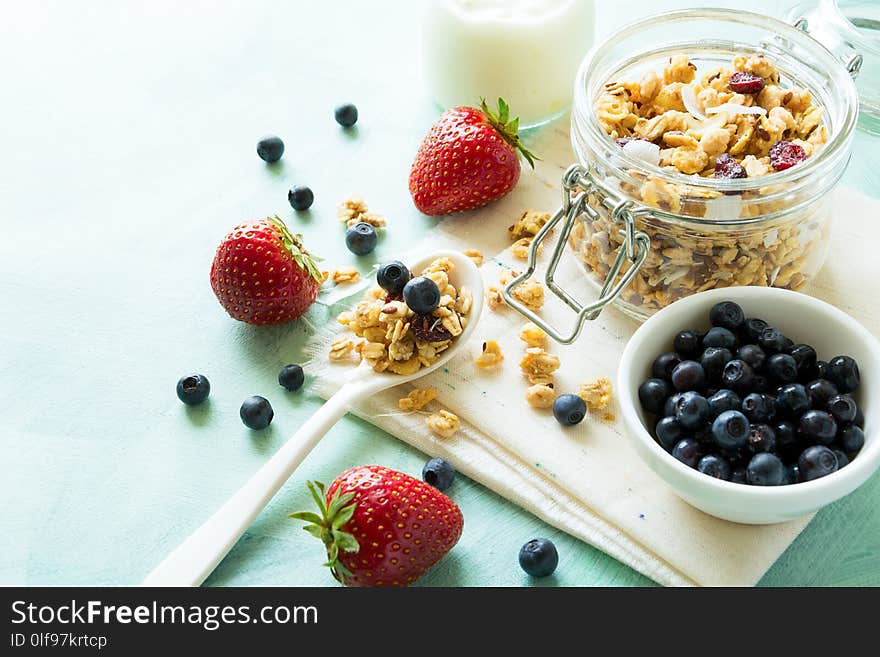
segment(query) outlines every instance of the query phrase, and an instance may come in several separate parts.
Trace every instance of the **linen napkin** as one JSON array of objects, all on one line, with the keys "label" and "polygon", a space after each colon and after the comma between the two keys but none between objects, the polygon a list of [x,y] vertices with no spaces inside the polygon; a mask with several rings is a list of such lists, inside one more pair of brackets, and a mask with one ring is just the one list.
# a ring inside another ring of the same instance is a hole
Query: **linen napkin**
[{"label": "linen napkin", "polygon": [[[516,337],[525,320],[513,310],[504,306],[494,311],[486,307],[471,341],[447,367],[417,381],[417,386],[437,388],[439,399],[426,409],[446,408],[462,418],[462,429],[450,439],[437,438],[425,426],[423,413],[400,413],[396,402],[414,386],[400,386],[374,396],[351,411],[430,455],[446,458],[460,471],[560,529],[600,549],[663,585],[754,585],[811,519],[807,518],[770,526],[739,525],[711,517],[681,501],[661,479],[648,469],[629,446],[623,423],[590,416],[577,427],[559,427],[548,410],[531,409],[523,397],[528,385],[517,366],[525,345]],[[524,263],[511,257],[506,229],[525,208],[553,211],[560,202],[560,176],[572,160],[566,124],[542,132],[534,148],[545,157],[534,174],[525,173],[516,190],[504,200],[477,212],[443,221],[430,241],[430,248],[481,249],[487,257],[481,269],[485,286],[496,285],[502,267],[524,268]],[[836,192],[835,235],[826,267],[807,291],[842,308],[875,332],[880,328],[878,310],[863,300],[877,298],[878,282],[870,273],[869,217],[877,216],[880,204],[850,189]],[[568,346],[550,344],[549,350],[560,357],[562,365],[556,376],[556,391],[576,392],[580,384],[599,376],[616,379],[616,366],[623,348],[639,324],[611,307],[586,326],[577,342]],[[331,364],[326,357],[326,335],[316,340],[311,370],[317,375],[315,391],[326,398],[338,388],[346,366]],[[585,300],[593,294],[574,255],[566,253],[556,277],[567,290]],[[497,340],[506,358],[499,368],[484,371],[473,364],[484,340]],[[564,326],[574,317],[549,291],[541,316]],[[860,281],[858,289],[847,282]]]}]

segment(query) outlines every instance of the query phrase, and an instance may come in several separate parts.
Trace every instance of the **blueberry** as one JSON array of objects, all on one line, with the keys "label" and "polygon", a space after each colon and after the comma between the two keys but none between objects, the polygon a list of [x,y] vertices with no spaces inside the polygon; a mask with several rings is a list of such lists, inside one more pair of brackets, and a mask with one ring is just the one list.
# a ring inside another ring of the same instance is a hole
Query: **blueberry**
[{"label": "blueberry", "polygon": [[407,306],[415,313],[421,315],[426,315],[431,313],[438,307],[441,295],[437,284],[431,279],[424,277],[417,277],[411,279],[404,285],[402,293]]},{"label": "blueberry", "polygon": [[799,470],[797,464],[790,464],[785,466],[784,477],[781,485],[790,485],[795,484],[799,482]]},{"label": "blueberry", "polygon": [[760,393],[752,393],[743,398],[742,407],[743,414],[748,418],[750,422],[766,422],[774,418],[776,410],[775,401],[768,395]]},{"label": "blueberry", "polygon": [[401,261],[393,261],[383,264],[378,268],[376,276],[378,285],[383,289],[393,295],[397,295],[402,294],[403,289],[406,284],[412,277],[410,270]]},{"label": "blueberry", "polygon": [[791,417],[798,417],[811,408],[810,399],[805,387],[801,384],[797,383],[789,383],[777,389],[777,406],[781,414]]},{"label": "blueberry", "polygon": [[772,388],[771,385],[770,380],[766,377],[762,375],[755,375],[752,380],[751,388],[753,392],[764,393],[770,393]]},{"label": "blueberry", "polygon": [[815,372],[817,361],[817,355],[816,351],[812,346],[804,344],[795,344],[789,352],[789,353],[795,361],[797,366],[798,377],[800,381],[810,380],[817,376],[809,376]]},{"label": "blueberry", "polygon": [[841,469],[850,463],[850,460],[846,454],[842,451],[838,449],[832,450],[834,454],[837,459],[838,465],[838,469]]},{"label": "blueberry", "polygon": [[663,409],[663,416],[670,416],[675,417],[677,405],[683,394],[676,392],[666,400]]},{"label": "blueberry", "polygon": [[786,339],[782,332],[775,328],[768,326],[762,330],[758,338],[758,344],[766,353],[771,354],[782,352],[786,344]]},{"label": "blueberry", "polygon": [[707,400],[697,393],[690,391],[682,394],[676,405],[676,419],[685,429],[696,430],[703,428],[709,421],[711,417],[711,410]]},{"label": "blueberry", "polygon": [[188,405],[196,405],[205,401],[209,395],[210,391],[210,384],[208,379],[204,375],[198,374],[193,374],[182,377],[177,383],[176,390],[177,395],[181,402]]},{"label": "blueberry", "polygon": [[731,468],[728,462],[719,456],[715,455],[707,455],[700,459],[697,465],[697,470],[709,476],[724,480],[729,480],[731,473]]},{"label": "blueberry", "polygon": [[642,406],[647,412],[655,414],[660,414],[663,409],[666,400],[672,391],[668,383],[664,379],[653,378],[644,382],[639,386],[638,393],[639,399]]},{"label": "blueberry", "polygon": [[752,485],[771,486],[781,485],[785,477],[785,467],[780,459],[771,453],[761,452],[752,457],[746,469],[746,478],[748,483]]},{"label": "blueberry", "polygon": [[736,342],[736,337],[729,329],[721,327],[715,326],[707,332],[703,339],[703,347],[706,348],[710,347],[723,348],[730,350],[734,349]]},{"label": "blueberry", "polygon": [[678,333],[675,337],[673,342],[674,350],[678,353],[685,357],[693,359],[698,356],[701,348],[702,335],[698,332],[693,330],[686,330]]},{"label": "blueberry", "polygon": [[705,388],[706,378],[705,372],[702,366],[695,361],[682,361],[672,370],[671,380],[676,390],[683,392],[701,390]]},{"label": "blueberry", "polygon": [[691,438],[685,438],[678,442],[674,447],[672,451],[672,456],[686,465],[692,468],[696,468],[698,463],[702,457],[702,450],[698,442]]},{"label": "blueberry", "polygon": [[773,428],[766,424],[760,423],[753,423],[751,425],[748,437],[748,448],[751,453],[757,453],[766,452],[775,453],[777,448],[777,441],[775,432]]},{"label": "blueberry", "polygon": [[662,354],[656,358],[652,364],[652,377],[662,379],[671,380],[671,376],[674,369],[679,365],[682,360],[678,353],[672,352]]},{"label": "blueberry", "polygon": [[817,360],[815,368],[815,376],[807,379],[807,380],[822,379],[828,379],[828,371],[829,365],[827,361]]},{"label": "blueberry", "polygon": [[794,358],[788,354],[778,353],[769,357],[766,362],[766,372],[778,382],[783,383],[789,383],[797,380],[797,364]]},{"label": "blueberry", "polygon": [[349,103],[337,106],[334,111],[335,120],[336,120],[338,124],[344,127],[351,127],[358,121],[358,111],[355,105]]},{"label": "blueberry", "polygon": [[700,359],[700,363],[704,370],[707,380],[714,383],[720,382],[724,366],[733,358],[730,350],[723,348],[710,347],[705,349]]},{"label": "blueberry", "polygon": [[856,403],[853,398],[847,395],[838,395],[833,397],[827,402],[826,409],[840,425],[851,423],[856,419],[858,408]]},{"label": "blueberry", "polygon": [[754,370],[759,370],[765,362],[766,356],[763,350],[757,344],[747,344],[742,346],[737,350],[736,355],[737,358],[745,362]]},{"label": "blueberry", "polygon": [[304,211],[310,208],[314,200],[314,194],[310,188],[306,186],[292,186],[288,193],[288,201],[293,209],[299,211]]},{"label": "blueberry", "polygon": [[817,445],[808,448],[802,452],[798,459],[798,468],[801,481],[809,481],[826,476],[835,472],[838,468],[837,458],[832,450],[825,446]]},{"label": "blueberry", "polygon": [[424,466],[422,472],[422,479],[427,483],[440,491],[444,491],[448,489],[452,483],[456,473],[454,466],[443,458],[431,458]]},{"label": "blueberry", "polygon": [[833,442],[836,435],[838,427],[834,419],[828,412],[817,410],[809,410],[802,415],[798,424],[799,433],[804,442],[825,445],[829,445]]},{"label": "blueberry", "polygon": [[558,564],[558,553],[556,547],[548,538],[537,538],[529,541],[520,549],[518,558],[521,568],[529,575],[535,577],[545,577],[551,575],[555,570]]},{"label": "blueberry", "polygon": [[737,467],[731,472],[730,481],[734,483],[746,484],[746,469],[742,467]]},{"label": "blueberry", "polygon": [[557,396],[555,400],[552,408],[554,416],[558,422],[564,426],[570,426],[578,424],[584,419],[586,412],[586,405],[583,399],[577,395],[568,393]]},{"label": "blueberry", "polygon": [[849,455],[853,456],[863,448],[865,440],[864,431],[859,427],[853,424],[847,426],[840,430],[838,437],[838,441],[845,452]]},{"label": "blueberry", "polygon": [[754,318],[748,318],[744,323],[740,329],[740,333],[742,336],[744,342],[756,343],[758,340],[763,330],[768,327],[768,323],[762,319]]},{"label": "blueberry", "polygon": [[712,424],[712,438],[721,449],[728,450],[737,450],[746,446],[748,442],[750,423],[743,413],[736,410],[728,410],[719,415]]},{"label": "blueberry", "polygon": [[801,447],[796,430],[792,422],[785,420],[774,424],[773,427],[776,438],[777,451],[783,456],[788,459],[789,457],[796,456],[799,452]]},{"label": "blueberry", "polygon": [[754,371],[745,361],[737,359],[733,359],[726,364],[722,373],[722,382],[725,387],[739,393],[748,392],[753,383],[754,377]]},{"label": "blueberry", "polygon": [[810,382],[805,386],[807,393],[810,398],[811,406],[815,409],[822,409],[826,408],[828,401],[839,394],[837,387],[832,383],[826,379],[819,379]]},{"label": "blueberry", "polygon": [[281,369],[278,376],[278,383],[288,391],[295,391],[300,389],[304,382],[304,372],[302,367],[297,364],[288,364]]},{"label": "blueberry", "polygon": [[274,412],[268,400],[260,396],[251,396],[244,400],[240,408],[240,416],[243,423],[249,428],[255,430],[262,430],[269,426],[274,416]]},{"label": "blueberry", "polygon": [[270,163],[278,161],[282,156],[284,152],[284,143],[278,136],[268,136],[260,140],[257,145],[257,152],[259,157],[266,162]]},{"label": "blueberry", "polygon": [[855,360],[848,356],[838,356],[829,361],[828,366],[828,377],[836,386],[841,393],[849,393],[854,391],[859,387],[860,381],[860,375],[858,366]]},{"label": "blueberry", "polygon": [[715,417],[726,411],[733,410],[739,411],[741,407],[741,398],[734,392],[723,388],[707,399],[712,411],[712,416]]},{"label": "blueberry", "polygon": [[860,407],[858,407],[856,417],[853,422],[853,424],[863,429],[864,429],[865,419],[862,411]]},{"label": "blueberry", "polygon": [[367,255],[374,250],[378,240],[378,236],[376,230],[371,224],[362,221],[347,229],[345,237],[345,242],[349,251],[356,255],[361,256]]},{"label": "blueberry", "polygon": [[731,331],[735,331],[741,327],[745,321],[745,316],[741,307],[733,301],[724,301],[713,306],[710,312],[709,316],[711,324],[716,327],[721,327]]},{"label": "blueberry", "polygon": [[668,451],[671,451],[674,446],[683,438],[684,431],[680,423],[673,417],[664,417],[659,420],[655,427],[655,436],[661,446]]}]

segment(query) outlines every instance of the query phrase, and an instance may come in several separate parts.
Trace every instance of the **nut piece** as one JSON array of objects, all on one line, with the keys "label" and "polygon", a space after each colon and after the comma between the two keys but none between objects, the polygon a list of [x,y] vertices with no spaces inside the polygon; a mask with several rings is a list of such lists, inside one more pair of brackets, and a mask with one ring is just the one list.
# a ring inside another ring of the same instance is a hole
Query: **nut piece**
[{"label": "nut piece", "polygon": [[545,213],[530,209],[523,212],[518,221],[508,228],[509,234],[511,241],[517,241],[525,237],[534,237],[549,220],[551,217],[550,213]]},{"label": "nut piece", "polygon": [[612,382],[606,377],[599,377],[580,386],[578,394],[584,401],[590,411],[598,411],[607,409],[613,400],[613,389]]},{"label": "nut piece", "polygon": [[523,327],[519,333],[519,338],[529,347],[544,347],[546,343],[547,334],[540,328],[532,322],[528,322]]},{"label": "nut piece", "polygon": [[534,408],[551,408],[557,396],[553,388],[553,383],[546,384],[538,384],[530,386],[526,391],[525,397],[530,406]]},{"label": "nut piece", "polygon": [[471,259],[477,267],[481,266],[483,263],[484,257],[481,251],[474,249],[468,249],[464,251],[463,250],[463,254]]},{"label": "nut piece", "polygon": [[475,360],[476,365],[483,368],[493,367],[498,365],[503,361],[504,357],[500,347],[495,340],[490,340],[483,343],[482,348],[482,353]]},{"label": "nut piece", "polygon": [[427,388],[417,388],[411,391],[406,397],[399,400],[398,404],[401,411],[415,411],[420,410],[433,400],[438,396],[438,391],[434,388],[431,387]]},{"label": "nut piece", "polygon": [[353,283],[357,282],[360,278],[359,272],[353,266],[332,271],[331,277],[332,281],[338,284]]},{"label": "nut piece", "polygon": [[461,425],[458,417],[454,414],[442,409],[439,413],[433,414],[425,419],[426,424],[431,431],[442,438],[449,438],[459,430]]},{"label": "nut piece", "polygon": [[523,373],[532,384],[548,383],[552,381],[552,375],[560,366],[560,361],[558,357],[545,351],[543,348],[537,347],[526,348],[526,353],[520,362],[520,367]]}]

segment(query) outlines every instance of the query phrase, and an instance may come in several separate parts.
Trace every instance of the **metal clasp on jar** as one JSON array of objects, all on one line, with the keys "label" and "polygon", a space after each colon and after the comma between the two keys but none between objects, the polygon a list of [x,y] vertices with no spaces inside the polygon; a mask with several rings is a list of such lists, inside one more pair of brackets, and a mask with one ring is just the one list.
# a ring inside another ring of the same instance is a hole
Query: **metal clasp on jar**
[{"label": "metal clasp on jar", "polygon": [[[651,214],[649,209],[621,196],[599,182],[588,168],[575,163],[564,173],[562,181],[562,205],[536,235],[529,249],[527,269],[505,286],[502,292],[505,302],[542,329],[557,342],[568,345],[577,339],[586,321],[594,320],[608,304],[615,300],[631,282],[648,257],[650,245],[649,235],[635,229],[635,217]],[[598,299],[586,305],[582,304],[556,283],[555,274],[575,221],[582,212],[593,220],[599,219],[599,213],[586,202],[590,193],[594,195],[616,221],[621,223],[624,240],[606,277]],[[535,274],[539,247],[556,225],[564,219],[544,280],[548,289],[576,313],[575,325],[566,333],[562,332],[513,297],[512,290]],[[630,262],[630,268],[616,281],[626,260]]]}]

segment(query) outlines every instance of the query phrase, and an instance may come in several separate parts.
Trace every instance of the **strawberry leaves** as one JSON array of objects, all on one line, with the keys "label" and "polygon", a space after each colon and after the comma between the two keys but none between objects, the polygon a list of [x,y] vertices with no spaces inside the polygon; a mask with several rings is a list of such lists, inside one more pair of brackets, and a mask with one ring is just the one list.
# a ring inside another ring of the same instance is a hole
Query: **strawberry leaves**
[{"label": "strawberry leaves", "polygon": [[498,98],[498,109],[497,113],[490,109],[485,99],[480,97],[480,107],[482,111],[486,116],[489,123],[514,149],[518,150],[533,169],[535,160],[541,160],[528,150],[521,142],[518,134],[519,124],[519,117],[510,120],[510,110],[509,106],[502,98]]},{"label": "strawberry leaves", "polygon": [[276,215],[266,219],[279,231],[279,237],[284,245],[290,252],[298,266],[305,271],[315,280],[319,283],[323,283],[323,278],[316,264],[323,259],[309,253],[304,247],[302,234],[293,235],[281,218]]}]

